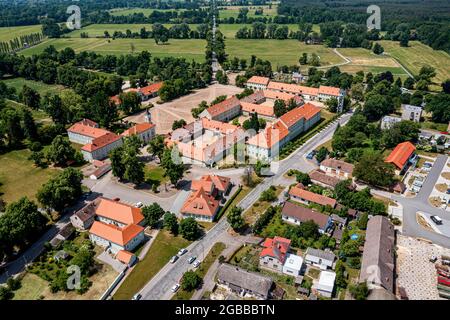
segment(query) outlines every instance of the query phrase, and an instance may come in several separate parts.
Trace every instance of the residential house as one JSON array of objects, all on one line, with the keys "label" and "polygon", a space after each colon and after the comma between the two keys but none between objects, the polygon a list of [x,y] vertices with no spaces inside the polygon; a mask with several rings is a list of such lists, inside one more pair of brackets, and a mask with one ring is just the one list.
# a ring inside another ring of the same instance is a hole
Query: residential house
[{"label": "residential house", "polygon": [[192,192],[188,199],[184,203],[180,211],[184,218],[191,217],[197,220],[204,221],[212,222],[219,210],[219,201],[214,198],[211,194],[209,194],[201,187],[198,191]]},{"label": "residential house", "polygon": [[131,251],[137,247],[144,239],[144,229],[142,226],[134,224],[130,224],[123,227],[98,221],[95,221],[90,229],[90,233],[89,237],[94,244],[104,247],[106,251],[115,254],[122,250]]},{"label": "residential house", "polygon": [[386,159],[385,162],[393,164],[396,168],[395,173],[398,175],[405,173],[410,165],[415,165],[418,158],[415,153],[416,148],[411,142],[407,141],[397,145],[394,149],[389,155]]},{"label": "residential house", "polygon": [[255,90],[263,90],[267,89],[267,87],[270,81],[270,79],[266,77],[254,76],[247,80],[246,87]]},{"label": "residential house", "polygon": [[156,134],[155,129],[155,125],[151,123],[139,123],[141,124],[137,124],[126,130],[120,135],[123,137],[129,137],[135,135],[142,141],[145,143],[147,143],[154,138]]},{"label": "residential house", "polygon": [[393,127],[395,123],[401,122],[402,120],[402,118],[390,116],[384,116],[381,120],[381,129],[386,130],[384,129],[389,129]]},{"label": "residential house", "polygon": [[273,285],[273,280],[269,277],[254,272],[250,272],[235,266],[225,263],[219,265],[217,273],[217,280],[218,284],[237,294],[242,297],[253,297],[257,299],[265,300],[269,298],[269,293]]},{"label": "residential house", "polygon": [[301,275],[303,267],[303,258],[300,256],[291,253],[287,253],[284,265],[283,266],[282,273],[296,277],[297,277]]},{"label": "residential house", "polygon": [[340,179],[333,176],[330,176],[326,174],[322,171],[316,169],[309,173],[310,178],[312,182],[323,187],[330,188],[335,188],[335,187],[340,181]]},{"label": "residential house", "polygon": [[324,297],[331,298],[333,294],[334,290],[335,281],[336,277],[336,273],[331,271],[321,271],[318,282],[314,288],[320,295]]},{"label": "residential house", "polygon": [[163,82],[157,82],[159,83],[154,83],[144,87],[141,87],[139,90],[139,94],[141,97],[142,101],[146,101],[149,100],[149,99],[157,96],[159,91],[163,85]]},{"label": "residential house", "polygon": [[406,104],[402,104],[401,109],[402,107],[402,119],[416,122],[420,122],[420,121],[422,114],[422,108],[418,106],[415,106]]},{"label": "residential house", "polygon": [[354,167],[352,164],[345,162],[344,161],[332,158],[328,158],[321,162],[320,166],[320,170],[324,172],[328,175],[336,177],[342,179],[348,179],[352,177],[352,175]]},{"label": "residential house", "polygon": [[309,205],[311,203],[318,204],[324,206],[329,206],[335,208],[337,202],[335,199],[312,192],[297,186],[293,186],[289,191],[289,195],[292,200]]},{"label": "residential house", "polygon": [[203,111],[199,116],[201,118],[206,118],[210,120],[220,121],[223,122],[227,122],[233,119],[238,116],[241,112],[241,107],[239,99],[235,95],[223,101],[212,106]]},{"label": "residential house", "polygon": [[336,257],[333,252],[329,251],[326,251],[309,247],[308,247],[305,253],[304,257],[304,261],[306,264],[314,266],[320,268],[321,270],[334,269],[334,263],[336,259]]},{"label": "residential house", "polygon": [[290,202],[286,202],[283,207],[282,212],[282,220],[289,223],[300,225],[300,224],[311,220],[318,225],[319,231],[322,234],[327,233],[332,226],[332,222],[331,217],[325,214],[294,204]]},{"label": "residential house", "polygon": [[84,231],[90,228],[93,223],[95,219],[95,212],[97,208],[100,199],[96,199],[85,206],[81,209],[79,210],[70,217],[71,224],[78,230]]},{"label": "residential house", "polygon": [[221,197],[227,195],[230,190],[232,185],[231,183],[231,179],[227,177],[220,176],[214,174],[202,176],[199,180],[192,180],[191,187],[191,191],[196,191],[202,188],[208,193],[212,195],[217,196],[216,195]]},{"label": "residential house", "polygon": [[362,258],[359,282],[366,282],[370,288],[383,288],[390,292],[395,292],[395,232],[393,224],[385,216],[375,216],[370,218],[367,225],[366,236],[363,255]]},{"label": "residential house", "polygon": [[259,263],[260,267],[268,269],[279,272],[283,272],[283,266],[286,260],[286,257],[289,250],[291,241],[287,239],[277,236],[273,238],[267,238],[262,245],[264,248],[260,254],[260,259]]}]

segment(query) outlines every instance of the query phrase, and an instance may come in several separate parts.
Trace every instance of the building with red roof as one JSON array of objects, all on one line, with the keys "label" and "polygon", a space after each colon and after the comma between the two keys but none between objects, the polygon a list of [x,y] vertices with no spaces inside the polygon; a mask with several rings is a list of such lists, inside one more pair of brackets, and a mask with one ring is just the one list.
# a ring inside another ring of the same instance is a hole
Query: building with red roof
[{"label": "building with red roof", "polygon": [[231,185],[231,179],[227,177],[220,176],[212,174],[213,175],[207,175],[203,176],[198,180],[193,180],[191,184],[191,190],[194,191],[200,190],[202,188],[209,194],[222,196],[227,194],[230,189]]},{"label": "building with red roof", "polygon": [[154,83],[144,87],[139,88],[139,91],[138,91],[140,95],[142,100],[145,101],[149,100],[150,98],[155,97],[157,96],[159,91],[163,85],[163,82],[157,82],[159,83]]},{"label": "building with red roof", "polygon": [[208,194],[202,187],[196,191],[191,193],[189,197],[183,205],[180,211],[184,218],[192,217],[197,220],[206,221],[212,222],[219,210],[219,201],[215,199],[214,195]]},{"label": "building with red roof", "polygon": [[123,137],[129,137],[134,135],[138,136],[139,139],[145,143],[149,142],[151,140],[155,137],[156,133],[156,128],[155,124],[151,123],[139,123],[124,131],[121,135]]},{"label": "building with red roof", "polygon": [[105,134],[97,138],[93,139],[91,143],[86,144],[81,148],[81,152],[85,160],[90,162],[94,160],[101,160],[107,158],[109,154],[109,152],[116,148],[121,146],[123,143],[122,137],[106,130]]},{"label": "building with red roof", "polygon": [[334,209],[337,203],[337,201],[336,200],[329,197],[318,194],[307,190],[301,187],[293,186],[289,191],[290,198],[295,201],[309,205],[311,203],[320,204],[318,205],[326,206],[330,206]]},{"label": "building with red roof", "polygon": [[211,106],[202,112],[199,116],[201,118],[205,117],[210,120],[220,121],[223,122],[227,122],[233,119],[238,116],[241,112],[241,107],[239,99],[235,95],[221,102]]},{"label": "building with red roof", "polygon": [[286,257],[290,249],[291,240],[277,236],[273,238],[269,238],[265,239],[264,243],[262,244],[263,248],[260,254],[260,259],[259,264],[261,267],[281,272],[283,271],[283,266],[286,260]]},{"label": "building with red roof", "polygon": [[389,155],[384,162],[393,164],[396,168],[396,174],[401,174],[405,172],[409,166],[417,160],[415,152],[416,148],[411,142],[407,141],[397,145],[394,149]]},{"label": "building with red roof", "polygon": [[255,90],[263,90],[267,89],[267,87],[270,81],[270,78],[266,77],[257,76],[253,76],[247,81],[246,86],[246,87]]}]

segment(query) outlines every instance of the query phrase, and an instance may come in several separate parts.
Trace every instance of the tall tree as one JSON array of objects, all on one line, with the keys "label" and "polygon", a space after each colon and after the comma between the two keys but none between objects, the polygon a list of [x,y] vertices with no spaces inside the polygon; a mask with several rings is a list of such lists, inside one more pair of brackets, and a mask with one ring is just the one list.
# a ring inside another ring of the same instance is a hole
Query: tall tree
[{"label": "tall tree", "polygon": [[165,213],[165,212],[160,206],[158,203],[154,203],[148,206],[144,206],[142,209],[142,213],[148,226],[152,227],[152,228],[156,227],[158,223],[161,218]]},{"label": "tall tree", "polygon": [[66,165],[70,161],[75,159],[75,155],[76,151],[68,140],[59,134],[58,136],[54,138],[50,146],[46,152],[46,158],[51,162],[59,166]]}]

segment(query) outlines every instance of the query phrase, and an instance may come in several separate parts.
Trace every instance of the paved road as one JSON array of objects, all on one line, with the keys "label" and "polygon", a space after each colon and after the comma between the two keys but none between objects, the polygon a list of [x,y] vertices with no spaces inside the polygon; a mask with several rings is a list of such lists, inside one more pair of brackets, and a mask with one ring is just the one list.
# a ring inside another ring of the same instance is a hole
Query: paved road
[{"label": "paved road", "polygon": [[[188,257],[193,256],[199,257],[202,261],[215,243],[221,241],[226,243],[229,236],[227,232],[229,225],[226,219],[221,219],[203,238],[191,244],[188,248],[189,252],[174,264],[167,263],[154,278],[140,291],[144,300],[165,300],[170,299],[173,295],[170,289],[175,284],[179,282],[183,274],[191,267],[186,261]],[[352,113],[348,113],[315,135],[289,157],[278,163],[279,168],[272,177],[266,179],[251,191],[238,205],[243,208],[248,208],[259,199],[261,193],[282,178],[285,172],[292,168],[301,168],[312,166],[305,161],[304,155],[321,144],[326,138],[331,136],[335,130],[338,122],[342,127],[349,119]]]}]

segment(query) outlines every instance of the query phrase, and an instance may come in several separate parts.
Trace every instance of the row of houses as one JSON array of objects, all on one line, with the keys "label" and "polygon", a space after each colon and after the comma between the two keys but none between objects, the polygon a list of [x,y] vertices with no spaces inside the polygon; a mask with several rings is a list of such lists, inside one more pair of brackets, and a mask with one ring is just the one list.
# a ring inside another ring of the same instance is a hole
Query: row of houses
[{"label": "row of houses", "polygon": [[133,126],[125,131],[120,136],[114,133],[104,129],[100,128],[98,123],[88,119],[83,119],[83,120],[72,125],[67,131],[69,139],[72,143],[82,144],[81,152],[85,160],[91,162],[95,160],[101,160],[107,158],[109,153],[114,149],[121,146],[123,143],[123,137],[128,137],[136,134],[145,144],[155,136],[155,125],[152,123],[143,123]]}]

